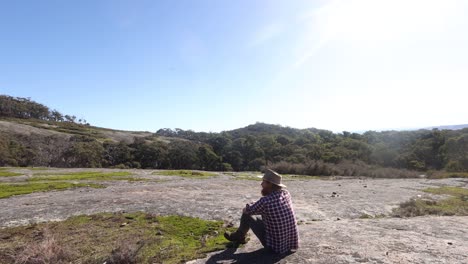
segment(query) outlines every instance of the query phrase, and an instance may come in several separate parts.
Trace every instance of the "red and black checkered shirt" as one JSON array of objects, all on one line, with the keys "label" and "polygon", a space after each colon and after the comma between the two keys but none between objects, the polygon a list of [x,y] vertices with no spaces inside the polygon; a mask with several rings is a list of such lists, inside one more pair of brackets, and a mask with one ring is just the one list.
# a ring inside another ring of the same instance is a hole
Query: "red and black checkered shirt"
[{"label": "red and black checkered shirt", "polygon": [[274,251],[278,253],[284,253],[298,248],[298,239],[297,224],[292,204],[291,196],[287,190],[278,190],[262,198],[256,202],[247,206],[245,213],[252,215],[261,215],[266,229],[266,244]]}]

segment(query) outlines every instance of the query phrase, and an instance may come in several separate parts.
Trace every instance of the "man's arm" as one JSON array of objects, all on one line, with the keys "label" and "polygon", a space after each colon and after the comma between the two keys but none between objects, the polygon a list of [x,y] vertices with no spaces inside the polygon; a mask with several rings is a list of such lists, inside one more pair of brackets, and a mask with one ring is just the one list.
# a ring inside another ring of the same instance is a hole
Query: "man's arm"
[{"label": "man's arm", "polygon": [[256,202],[252,204],[247,204],[245,208],[243,209],[243,213],[251,215],[254,215],[263,214],[265,209],[266,201],[265,197],[263,197]]}]

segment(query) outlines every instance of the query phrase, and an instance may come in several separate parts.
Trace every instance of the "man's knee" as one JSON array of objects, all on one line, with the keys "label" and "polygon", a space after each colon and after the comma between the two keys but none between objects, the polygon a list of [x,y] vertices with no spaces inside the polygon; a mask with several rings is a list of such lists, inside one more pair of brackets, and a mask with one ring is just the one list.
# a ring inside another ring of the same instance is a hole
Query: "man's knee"
[{"label": "man's knee", "polygon": [[250,222],[255,221],[255,218],[251,215],[244,213],[243,213],[241,217],[241,221],[243,220],[250,223]]}]

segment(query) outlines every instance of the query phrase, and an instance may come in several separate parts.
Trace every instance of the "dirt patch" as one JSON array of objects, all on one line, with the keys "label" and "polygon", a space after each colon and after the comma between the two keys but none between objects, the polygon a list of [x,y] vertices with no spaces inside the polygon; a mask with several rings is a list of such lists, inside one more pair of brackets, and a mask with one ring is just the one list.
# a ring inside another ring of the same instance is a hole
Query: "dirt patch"
[{"label": "dirt patch", "polygon": [[106,130],[102,129],[104,130],[99,130],[100,133],[106,137],[104,138],[109,138],[117,142],[123,141],[124,142],[128,144],[133,142],[135,137],[136,138],[144,138],[153,135],[152,133],[148,132],[138,132],[124,131],[110,130]]}]

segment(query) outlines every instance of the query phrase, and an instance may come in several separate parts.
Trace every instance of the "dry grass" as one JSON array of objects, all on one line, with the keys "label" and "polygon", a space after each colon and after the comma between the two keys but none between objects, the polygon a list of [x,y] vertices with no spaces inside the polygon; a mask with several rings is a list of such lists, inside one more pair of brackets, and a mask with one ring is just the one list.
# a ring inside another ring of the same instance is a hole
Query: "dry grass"
[{"label": "dry grass", "polygon": [[123,243],[122,244],[122,245],[116,249],[112,251],[110,257],[104,262],[107,264],[136,264],[138,260],[137,256],[139,251],[143,244],[141,242],[140,246],[134,245],[130,245]]},{"label": "dry grass", "polygon": [[58,263],[56,264],[65,263],[69,263],[73,258],[70,249],[64,245],[60,244],[54,235],[48,229],[44,229],[41,235],[43,236],[42,241],[38,243],[34,241],[30,242],[23,246],[23,249],[14,257],[15,259],[14,264],[35,264]]}]

